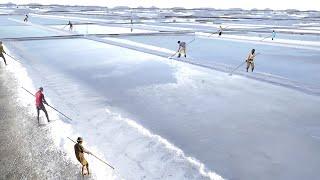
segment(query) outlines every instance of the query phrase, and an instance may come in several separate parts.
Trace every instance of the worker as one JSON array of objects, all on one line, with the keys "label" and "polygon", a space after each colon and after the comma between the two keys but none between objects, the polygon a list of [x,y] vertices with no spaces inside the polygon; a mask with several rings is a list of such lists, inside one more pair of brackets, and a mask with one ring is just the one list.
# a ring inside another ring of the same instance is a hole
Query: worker
[{"label": "worker", "polygon": [[44,112],[48,122],[50,122],[48,114],[44,105],[44,104],[48,105],[48,104],[45,99],[44,96],[43,92],[43,88],[41,86],[38,91],[37,91],[35,95],[36,99],[35,102],[36,100],[37,115],[37,119],[39,124],[40,124],[39,119],[40,110],[42,110]]},{"label": "worker", "polygon": [[29,18],[27,14],[26,15],[24,19],[24,22],[28,22],[28,18]]},{"label": "worker", "polygon": [[218,29],[219,38],[222,34],[223,29],[222,26],[219,26],[219,31]]},{"label": "worker", "polygon": [[178,58],[180,58],[182,53],[183,53],[185,58],[186,58],[186,43],[181,41],[176,42],[179,44],[179,47],[177,51],[178,55]]},{"label": "worker", "polygon": [[4,48],[2,44],[2,41],[0,41],[0,56],[4,61],[5,65],[7,65],[6,60],[3,54],[3,53],[6,54],[6,51],[5,53]]},{"label": "worker", "polygon": [[73,29],[73,25],[70,20],[67,25],[69,25],[69,30],[72,31]]},{"label": "worker", "polygon": [[[84,140],[80,137],[77,138],[77,143],[74,145],[75,155],[77,159],[81,164],[82,166],[82,172],[81,172],[84,177],[84,175],[88,175],[90,174],[89,169],[89,165],[87,161],[84,157],[84,153],[91,154],[91,152],[87,151],[82,145],[83,141]],[[86,167],[86,171],[85,173],[85,169]]]},{"label": "worker", "polygon": [[273,30],[272,35],[272,39],[273,41],[276,35],[275,31]]},{"label": "worker", "polygon": [[248,72],[248,71],[251,65],[251,69],[253,73],[253,71],[255,66],[254,65],[254,59],[256,55],[255,53],[255,49],[252,49],[248,56],[246,61],[247,63],[246,71]]}]

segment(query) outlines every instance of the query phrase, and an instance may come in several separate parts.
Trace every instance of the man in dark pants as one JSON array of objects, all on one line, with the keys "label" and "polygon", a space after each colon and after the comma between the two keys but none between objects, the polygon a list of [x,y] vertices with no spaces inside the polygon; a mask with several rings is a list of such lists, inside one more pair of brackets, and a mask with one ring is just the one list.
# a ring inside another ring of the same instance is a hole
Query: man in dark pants
[{"label": "man in dark pants", "polygon": [[246,71],[248,72],[248,71],[251,65],[251,70],[253,73],[254,69],[254,66],[255,68],[254,63],[254,59],[256,55],[255,53],[255,49],[252,49],[248,56],[246,61],[247,63]]},{"label": "man in dark pants", "polygon": [[26,15],[24,19],[24,22],[28,22],[28,15]]},{"label": "man in dark pants", "polygon": [[5,65],[7,65],[6,60],[3,54],[4,52],[6,55],[6,51],[5,53],[1,40],[0,42],[0,57],[3,58]]},{"label": "man in dark pants", "polygon": [[72,31],[73,29],[73,25],[70,20],[67,25],[69,25],[69,30]]},{"label": "man in dark pants", "polygon": [[50,121],[48,115],[48,114],[45,107],[43,103],[45,103],[47,106],[48,104],[45,99],[44,96],[43,92],[43,88],[41,86],[38,91],[35,95],[36,99],[37,117],[38,122],[39,124],[39,118],[40,110],[43,110],[45,114],[48,121],[49,123]]},{"label": "man in dark pants", "polygon": [[218,29],[219,38],[222,34],[223,29],[222,26],[219,26],[219,31]]}]

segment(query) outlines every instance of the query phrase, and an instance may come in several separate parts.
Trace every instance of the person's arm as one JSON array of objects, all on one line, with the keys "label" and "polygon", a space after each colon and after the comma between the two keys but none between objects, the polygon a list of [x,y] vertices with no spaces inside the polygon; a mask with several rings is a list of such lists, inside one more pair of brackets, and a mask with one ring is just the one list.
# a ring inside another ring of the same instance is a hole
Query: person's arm
[{"label": "person's arm", "polygon": [[253,58],[255,58],[257,54],[255,52],[253,55]]},{"label": "person's arm", "polygon": [[80,144],[78,145],[80,146],[78,146],[81,153],[84,153],[91,154],[91,152],[87,150]]},{"label": "person's arm", "polygon": [[6,54],[7,54],[4,49],[5,48],[2,48],[2,52]]},{"label": "person's arm", "polygon": [[181,48],[180,44],[177,51],[178,52],[179,52]]},{"label": "person's arm", "polygon": [[254,53],[252,56],[253,61],[255,58],[259,53]]},{"label": "person's arm", "polygon": [[84,148],[83,147],[83,152],[88,154],[92,154],[92,153]]},{"label": "person's arm", "polygon": [[43,94],[42,102],[46,104],[47,105],[48,105],[47,101],[45,99]]},{"label": "person's arm", "polygon": [[247,56],[246,62],[248,62],[250,58],[251,53],[249,53],[248,58]]}]

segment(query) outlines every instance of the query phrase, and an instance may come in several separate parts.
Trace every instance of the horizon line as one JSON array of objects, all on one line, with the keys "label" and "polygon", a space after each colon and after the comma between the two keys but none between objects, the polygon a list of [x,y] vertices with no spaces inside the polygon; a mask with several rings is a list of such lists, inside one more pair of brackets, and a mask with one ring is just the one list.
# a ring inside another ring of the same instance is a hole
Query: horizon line
[{"label": "horizon line", "polygon": [[25,6],[56,6],[75,7],[100,7],[114,9],[122,9],[120,8],[127,9],[176,9],[187,10],[204,9],[223,10],[246,10],[253,11],[251,10],[268,11],[290,11],[288,10],[295,11],[303,12],[314,11],[319,12],[320,10],[312,9],[305,10],[301,10],[293,8],[283,9],[261,8],[241,8],[236,7],[224,8],[204,7],[189,8],[181,7],[164,7],[150,6],[148,7],[144,6],[140,6],[132,7],[123,5],[110,7],[106,6],[96,5],[72,5],[68,4],[68,5],[56,3],[52,4],[31,3],[24,4],[20,4],[9,2],[7,3],[0,3],[0,5],[6,5]]}]

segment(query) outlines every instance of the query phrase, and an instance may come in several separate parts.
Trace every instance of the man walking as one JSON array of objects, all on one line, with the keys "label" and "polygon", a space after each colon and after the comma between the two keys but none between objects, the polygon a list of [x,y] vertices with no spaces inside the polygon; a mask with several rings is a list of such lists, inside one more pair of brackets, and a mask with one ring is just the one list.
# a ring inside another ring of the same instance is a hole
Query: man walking
[{"label": "man walking", "polygon": [[250,67],[251,66],[252,73],[253,71],[255,66],[254,65],[254,59],[256,55],[255,53],[255,49],[252,49],[247,58],[246,63],[247,61],[247,66],[246,70],[248,73],[248,70]]},{"label": "man walking", "polygon": [[28,22],[28,16],[27,13],[24,19],[24,22]]},{"label": "man walking", "polygon": [[48,114],[44,105],[44,104],[48,105],[48,104],[45,99],[44,96],[43,92],[43,88],[41,86],[35,95],[36,99],[37,116],[38,123],[40,124],[39,119],[40,110],[42,110],[44,112],[48,122],[50,122],[48,115]]},{"label": "man walking", "polygon": [[[88,163],[84,157],[84,153],[91,154],[91,152],[87,151],[82,145],[83,139],[80,137],[77,138],[77,143],[74,145],[75,155],[77,159],[81,164],[82,166],[82,175],[85,176],[83,175],[88,175],[90,174],[89,170],[89,166]],[[85,167],[87,172],[87,174],[84,170]]]},{"label": "man walking", "polygon": [[219,38],[222,34],[223,29],[222,26],[219,26],[219,31],[218,29]]},{"label": "man walking", "polygon": [[73,29],[73,25],[70,20],[67,25],[69,25],[69,30],[72,31]]},{"label": "man walking", "polygon": [[275,31],[273,30],[272,35],[272,39],[273,41],[276,35]]},{"label": "man walking", "polygon": [[2,43],[2,41],[0,41],[0,56],[4,61],[5,65],[7,65],[6,60],[3,54],[3,53],[7,54],[6,53],[4,50]]},{"label": "man walking", "polygon": [[176,42],[180,45],[179,46],[177,53],[178,51],[178,58],[180,58],[182,53],[183,53],[185,58],[186,58],[186,43],[181,41]]}]

